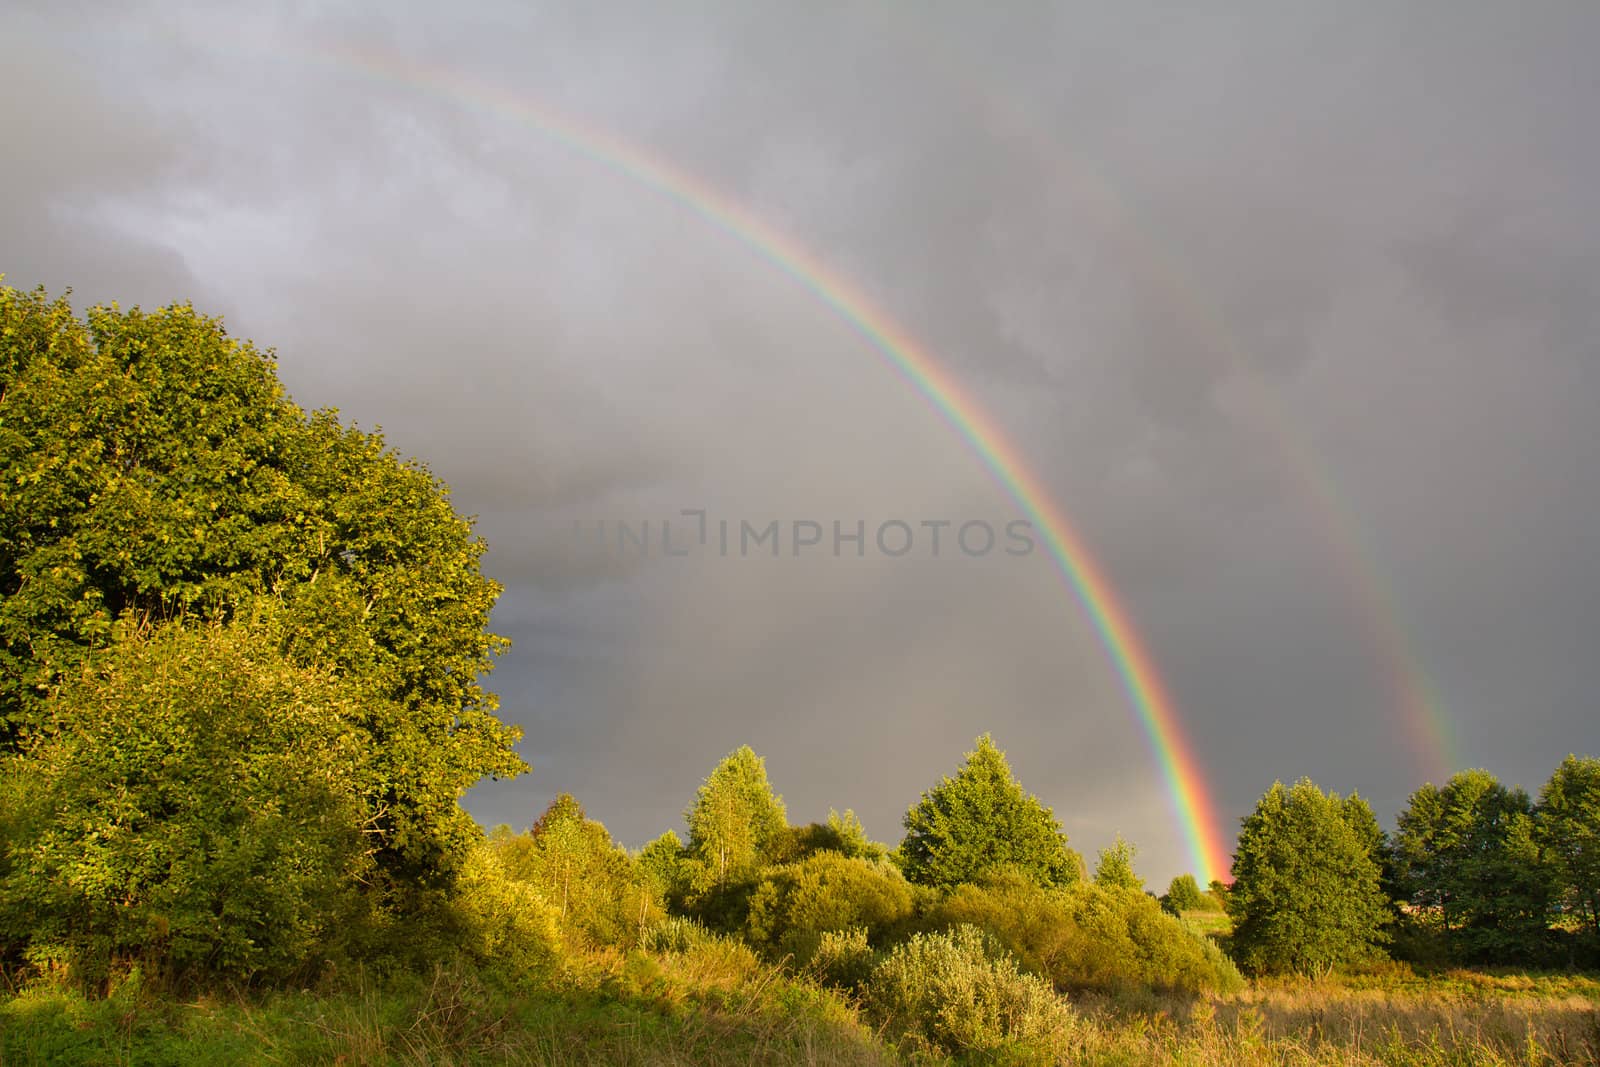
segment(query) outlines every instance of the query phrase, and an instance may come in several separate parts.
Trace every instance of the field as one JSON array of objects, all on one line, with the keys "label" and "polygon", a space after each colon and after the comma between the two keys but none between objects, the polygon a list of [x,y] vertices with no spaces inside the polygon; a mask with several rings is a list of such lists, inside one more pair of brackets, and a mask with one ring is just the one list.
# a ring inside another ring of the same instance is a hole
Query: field
[{"label": "field", "polygon": [[[722,942],[670,954],[604,953],[577,960],[560,976],[517,990],[464,968],[442,966],[430,977],[381,982],[359,973],[320,991],[171,999],[129,978],[99,1001],[42,987],[0,1000],[0,1064],[470,1064],[873,1064],[953,1062],[892,1046],[847,999],[759,959],[738,944]],[[1425,975],[1391,964],[1380,970],[1326,980],[1259,983],[1236,995],[1189,1000],[1155,997],[1073,1000],[1069,1022],[1031,1046],[966,1062],[1122,1064],[1534,1065],[1600,1063],[1600,981],[1593,977],[1456,971]]]}]

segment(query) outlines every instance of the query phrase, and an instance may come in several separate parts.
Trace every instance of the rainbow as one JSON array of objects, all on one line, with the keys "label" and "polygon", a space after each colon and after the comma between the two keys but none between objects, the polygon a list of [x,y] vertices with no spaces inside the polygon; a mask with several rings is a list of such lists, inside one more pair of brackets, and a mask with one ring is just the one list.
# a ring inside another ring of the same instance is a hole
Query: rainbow
[{"label": "rainbow", "polygon": [[703,181],[615,135],[494,85],[472,80],[452,70],[393,55],[316,44],[306,49],[310,57],[381,82],[432,93],[531,127],[587,159],[682,206],[762,257],[832,310],[919,392],[963,439],[1034,526],[1061,576],[1085,611],[1118,676],[1156,760],[1194,872],[1202,883],[1227,876],[1231,863],[1215,804],[1199,761],[1179,722],[1177,711],[1149,653],[1105,573],[1048,491],[980,403],[909,333],[812,252]]},{"label": "rainbow", "polygon": [[996,77],[986,75],[965,54],[961,42],[939,35],[932,20],[886,20],[885,29],[914,46],[912,50],[973,98],[985,102],[987,125],[1012,144],[1030,146],[1052,166],[1059,185],[1086,205],[1085,217],[1100,222],[1108,238],[1127,242],[1127,263],[1163,295],[1210,351],[1220,356],[1221,367],[1242,394],[1242,409],[1254,418],[1257,428],[1272,444],[1288,488],[1298,495],[1343,579],[1340,583],[1369,650],[1387,677],[1392,703],[1420,774],[1439,782],[1462,765],[1457,735],[1435,684],[1417,651],[1390,586],[1378,569],[1356,513],[1342,495],[1325,462],[1319,459],[1214,304],[1197,293],[1198,285],[1167,250],[1140,226],[1127,197],[1111,182],[1064,146],[1050,124],[1036,117],[1026,103],[999,89]]}]

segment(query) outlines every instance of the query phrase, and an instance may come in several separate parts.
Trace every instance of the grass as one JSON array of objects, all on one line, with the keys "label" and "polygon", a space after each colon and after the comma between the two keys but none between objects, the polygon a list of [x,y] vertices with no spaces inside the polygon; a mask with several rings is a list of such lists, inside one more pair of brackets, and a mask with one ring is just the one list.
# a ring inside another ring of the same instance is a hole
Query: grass
[{"label": "grass", "polygon": [[440,966],[429,978],[380,983],[358,976],[339,991],[273,993],[258,997],[214,995],[175,1001],[128,981],[99,1001],[60,989],[34,988],[0,1002],[0,1065],[293,1064],[396,1065],[501,1063],[566,1065],[799,1063],[869,1065],[891,1060],[852,1007],[830,992],[802,982],[759,960],[745,946],[719,941],[677,955],[605,954],[584,958],[537,988],[518,991],[485,980],[468,968]]},{"label": "grass", "polygon": [[1225,912],[1213,910],[1189,910],[1183,912],[1181,916],[1183,922],[1193,930],[1209,937],[1221,937],[1232,933],[1232,923],[1230,918]]},{"label": "grass", "polygon": [[[101,1000],[42,986],[0,1000],[0,1064],[249,1064],[436,1065],[490,1063],[572,1065],[890,1064],[905,1061],[850,1001],[762,961],[741,944],[718,940],[679,952],[590,954],[535,987],[515,990],[464,967],[442,966],[426,977],[379,982],[358,974],[333,990],[171,998],[130,978]],[[1208,1067],[1311,1065],[1422,1067],[1600,1064],[1600,980],[1583,976],[1455,971],[1427,974],[1394,964],[1324,981],[1260,981],[1238,995],[1194,1000],[1148,996],[1107,1000],[1077,998],[1059,1030],[1033,1046],[981,1062]]]}]

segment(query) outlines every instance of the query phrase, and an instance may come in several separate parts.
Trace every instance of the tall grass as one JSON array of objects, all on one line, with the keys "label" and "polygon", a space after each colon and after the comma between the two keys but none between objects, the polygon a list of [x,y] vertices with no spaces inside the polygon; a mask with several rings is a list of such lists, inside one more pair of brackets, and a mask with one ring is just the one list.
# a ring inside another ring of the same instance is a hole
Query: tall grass
[{"label": "tall grass", "polygon": [[0,1000],[0,1064],[240,1064],[451,1065],[456,1064],[653,1065],[974,1063],[1263,1067],[1281,1065],[1345,1067],[1523,1067],[1600,1063],[1600,982],[1592,978],[1455,971],[1426,976],[1400,966],[1332,980],[1258,983],[1238,994],[1191,999],[1157,994],[1074,997],[1023,1042],[994,1042],[964,1060],[944,1060],[934,1051],[897,1053],[862,1007],[760,958],[739,942],[705,935],[682,938],[671,952],[604,952],[573,958],[538,987],[502,982],[466,964],[442,965],[425,976],[377,980],[359,972],[326,989],[250,996],[218,994],[180,1000],[130,974],[96,1000],[68,988],[37,985]]},{"label": "tall grass", "polygon": [[300,1064],[389,1065],[514,1064],[707,1064],[783,1063],[873,1065],[893,1061],[851,1005],[830,992],[792,978],[739,943],[712,938],[675,954],[605,953],[576,959],[538,991],[495,981],[464,965],[440,965],[428,977],[374,981],[358,973],[337,990],[272,993],[258,998],[218,994],[180,1002],[134,981],[122,983],[106,998],[90,999],[68,987],[35,987],[0,1002],[0,1065],[89,1064]]}]

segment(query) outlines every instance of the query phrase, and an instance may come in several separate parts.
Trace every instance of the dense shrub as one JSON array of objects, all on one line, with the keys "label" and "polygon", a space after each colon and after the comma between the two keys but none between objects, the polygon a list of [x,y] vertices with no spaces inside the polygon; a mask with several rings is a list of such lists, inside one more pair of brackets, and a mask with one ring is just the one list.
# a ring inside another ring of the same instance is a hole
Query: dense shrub
[{"label": "dense shrub", "polygon": [[465,860],[455,886],[454,904],[462,930],[458,945],[482,963],[490,963],[508,975],[525,979],[542,975],[559,966],[562,950],[562,938],[558,912],[532,884],[511,877],[495,850],[485,844],[474,849]]},{"label": "dense shrub", "polygon": [[587,946],[631,946],[663,910],[653,881],[639,876],[633,858],[613,841],[604,825],[587,817],[579,803],[568,794],[559,795],[526,834],[497,833],[490,840],[510,876],[533,885],[556,911],[562,930],[575,944]]},{"label": "dense shrub", "polygon": [[717,937],[703,925],[691,918],[676,916],[667,916],[647,927],[640,940],[640,948],[648,952],[663,953],[685,953]]},{"label": "dense shrub", "polygon": [[878,961],[878,956],[870,946],[866,928],[856,927],[845,931],[825,931],[818,936],[817,945],[808,962],[808,970],[825,984],[851,990],[859,989],[867,980]]},{"label": "dense shrub", "polygon": [[912,889],[897,869],[887,863],[849,857],[825,850],[793,863],[767,869],[750,898],[746,931],[752,943],[809,957],[821,933],[863,926],[873,937],[910,917],[913,907]]},{"label": "dense shrub", "polygon": [[969,924],[982,928],[1000,942],[1030,970],[1048,977],[1062,991],[1122,992],[1140,987],[1185,994],[1234,991],[1243,984],[1237,970],[1214,944],[1161,911],[1159,904],[1144,894],[1083,883],[1052,889],[1044,889],[1014,874],[982,885],[964,885],[929,910],[924,922],[936,927]]},{"label": "dense shrub", "polygon": [[148,973],[174,977],[282,978],[337,953],[367,904],[357,883],[370,868],[368,834],[374,813],[356,720],[371,709],[329,674],[292,665],[256,627],[123,629],[115,642],[71,674],[41,709],[41,725],[0,768],[7,794],[0,889],[0,947],[67,967],[88,981],[103,978],[117,961],[139,961]]},{"label": "dense shrub", "polygon": [[870,840],[859,818],[848,808],[842,815],[831,808],[827,820],[789,828],[788,839],[783,849],[783,858],[787,863],[799,860],[819,851],[833,851],[849,857],[875,860],[885,858],[889,851],[886,845]]},{"label": "dense shrub", "polygon": [[1072,1017],[1066,1005],[1042,978],[1024,973],[999,942],[976,927],[963,925],[947,931],[917,934],[894,948],[873,971],[863,991],[864,1004],[889,1034],[896,1035],[909,1047],[962,1055],[1006,1053],[1013,1056],[1059,1039],[1071,1027]]}]

